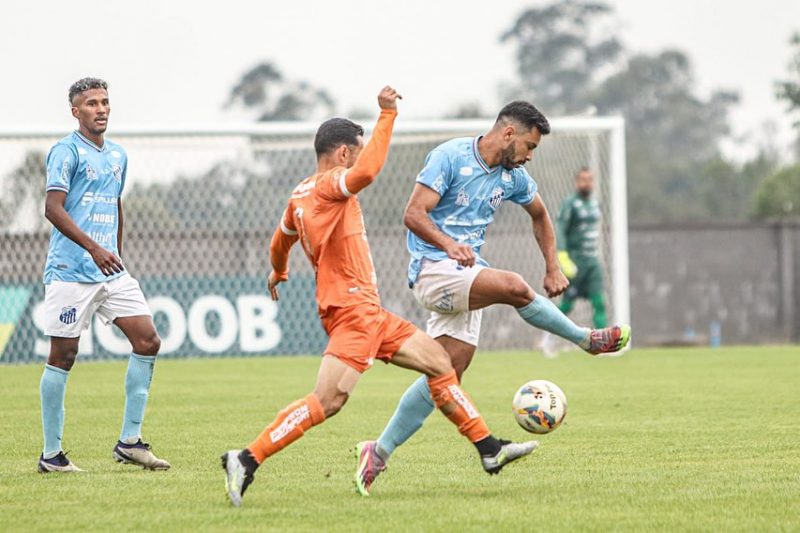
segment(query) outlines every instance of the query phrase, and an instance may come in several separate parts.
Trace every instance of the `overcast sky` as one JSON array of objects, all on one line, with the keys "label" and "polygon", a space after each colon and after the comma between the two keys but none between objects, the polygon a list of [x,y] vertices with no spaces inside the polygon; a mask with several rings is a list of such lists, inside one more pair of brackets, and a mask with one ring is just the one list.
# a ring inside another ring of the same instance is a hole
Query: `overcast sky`
[{"label": "overcast sky", "polygon": [[[456,0],[410,0],[383,2],[353,0],[288,2],[228,0],[224,2],[128,0],[90,3],[69,1],[5,0],[0,9],[0,57],[3,81],[0,85],[3,131],[15,126],[72,128],[66,100],[66,89],[74,80],[87,75],[102,76],[110,82],[113,111],[110,131],[130,125],[184,125],[239,121],[241,117],[222,111],[228,92],[243,71],[261,59],[273,59],[290,78],[303,78],[329,89],[342,111],[372,105],[378,89],[387,81],[403,92],[402,114],[419,119],[443,114],[460,101],[479,101],[493,111],[497,106],[497,84],[514,79],[512,48],[500,44],[498,38],[525,6],[542,3],[525,0],[494,0],[487,2]],[[784,75],[789,57],[788,36],[800,27],[800,0],[762,0],[756,3],[739,0],[610,0],[621,22],[621,36],[631,51],[655,51],[672,45],[690,54],[701,90],[720,88],[738,89],[743,99],[734,116],[737,133],[750,136],[742,145],[760,142],[764,120],[777,122],[781,142],[788,143],[791,121],[774,97],[773,81]]]}]

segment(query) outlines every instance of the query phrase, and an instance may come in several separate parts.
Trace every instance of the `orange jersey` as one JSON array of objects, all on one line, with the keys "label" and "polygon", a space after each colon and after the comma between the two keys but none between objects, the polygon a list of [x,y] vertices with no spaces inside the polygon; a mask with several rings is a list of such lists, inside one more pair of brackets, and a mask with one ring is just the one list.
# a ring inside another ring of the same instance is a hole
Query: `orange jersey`
[{"label": "orange jersey", "polygon": [[365,303],[380,304],[375,270],[371,255],[360,205],[356,194],[371,183],[380,171],[387,156],[392,127],[396,111],[383,110],[370,140],[352,168],[337,167],[311,176],[302,181],[293,191],[279,228],[275,232],[270,249],[272,267],[280,279],[288,279],[288,253],[293,243],[299,240],[316,273],[317,299],[320,316],[324,316],[329,307],[343,308]]}]

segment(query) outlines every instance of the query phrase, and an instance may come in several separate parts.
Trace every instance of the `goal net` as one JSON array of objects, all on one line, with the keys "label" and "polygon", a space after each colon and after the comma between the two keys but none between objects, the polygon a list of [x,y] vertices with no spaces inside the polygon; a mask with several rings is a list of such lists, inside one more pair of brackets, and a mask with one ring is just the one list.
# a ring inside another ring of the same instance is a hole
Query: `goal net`
[{"label": "goal net", "polygon": [[[316,315],[313,272],[301,252],[292,252],[290,282],[282,286],[282,301],[273,304],[266,295],[269,240],[295,184],[315,169],[312,141],[316,123],[273,123],[239,127],[212,127],[187,130],[149,128],[111,131],[109,137],[125,147],[130,158],[124,195],[125,225],[123,260],[128,270],[142,283],[162,339],[162,356],[305,354],[321,352],[327,342]],[[0,131],[0,362],[42,361],[48,351],[47,338],[42,335],[44,289],[41,281],[51,225],[44,219],[44,157],[51,146],[68,132]],[[602,211],[601,258],[604,264],[609,315],[616,320],[629,321],[628,269],[624,124],[619,118],[594,117],[554,119],[552,135],[546,137],[528,167],[554,219],[562,199],[573,191],[575,171],[586,165],[594,172]],[[384,306],[424,327],[427,313],[417,305],[405,281],[408,262],[401,214],[427,152],[452,137],[473,136],[489,129],[492,121],[401,122],[397,125],[388,162],[375,184],[360,195]],[[484,256],[495,267],[519,272],[539,292],[545,269],[526,213],[513,203],[503,204],[487,234]],[[511,308],[497,307],[484,312],[481,349],[533,349],[539,332],[522,324]],[[131,348],[119,331],[95,319],[81,340],[81,358],[110,358],[128,354]],[[590,324],[590,308],[581,302],[572,316],[580,323]]]}]

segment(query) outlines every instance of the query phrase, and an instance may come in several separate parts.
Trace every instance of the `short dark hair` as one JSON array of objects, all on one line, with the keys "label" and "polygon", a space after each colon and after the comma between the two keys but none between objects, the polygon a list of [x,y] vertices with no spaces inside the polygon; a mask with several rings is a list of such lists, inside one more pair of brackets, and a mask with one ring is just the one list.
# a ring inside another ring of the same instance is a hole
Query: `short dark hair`
[{"label": "short dark hair", "polygon": [[107,90],[108,88],[107,82],[101,79],[92,77],[86,77],[77,81],[70,86],[68,94],[69,103],[73,106],[74,97],[90,89],[103,89]]},{"label": "short dark hair", "polygon": [[515,121],[530,130],[536,127],[541,134],[545,135],[549,134],[551,130],[548,120],[533,104],[525,101],[518,100],[511,102],[502,108],[497,118],[496,123],[511,121]]},{"label": "short dark hair", "polygon": [[358,144],[357,136],[363,136],[364,132],[363,127],[348,119],[342,118],[331,118],[321,124],[317,131],[314,142],[314,147],[318,158],[344,144],[351,146]]}]

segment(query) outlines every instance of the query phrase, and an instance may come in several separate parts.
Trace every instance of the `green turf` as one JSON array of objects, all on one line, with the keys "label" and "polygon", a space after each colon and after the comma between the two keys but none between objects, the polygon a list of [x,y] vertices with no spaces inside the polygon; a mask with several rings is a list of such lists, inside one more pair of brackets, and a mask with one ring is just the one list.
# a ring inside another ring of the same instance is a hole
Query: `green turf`
[{"label": "green turf", "polygon": [[464,383],[497,435],[519,439],[529,436],[514,423],[509,404],[517,386],[528,379],[545,378],[560,384],[569,399],[569,413],[563,426],[543,440],[535,456],[491,478],[483,473],[473,450],[438,413],[394,458],[369,499],[354,494],[351,482],[355,462],[350,451],[357,440],[378,435],[404,388],[415,378],[410,372],[380,365],[366,374],[344,411],[265,464],[238,510],[227,505],[217,456],[226,449],[247,444],[283,405],[308,392],[316,374],[317,357],[161,361],[157,366],[144,432],[158,454],[173,462],[169,472],[146,472],[112,462],[110,453],[119,429],[123,398],[124,363],[77,364],[68,383],[65,447],[75,462],[89,472],[75,475],[39,475],[34,470],[40,446],[38,384],[41,366],[0,367],[0,531],[113,530],[470,530],[479,531],[546,530],[731,531],[800,529],[800,349],[794,346],[726,349],[636,350],[619,359],[594,359],[574,353],[553,361],[522,353],[479,354]]}]

